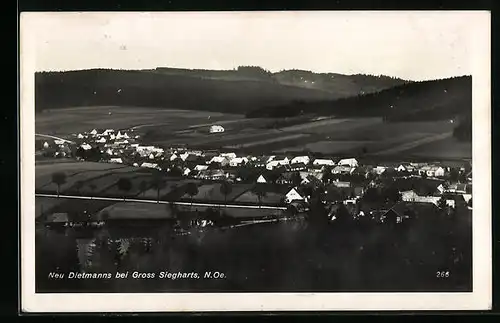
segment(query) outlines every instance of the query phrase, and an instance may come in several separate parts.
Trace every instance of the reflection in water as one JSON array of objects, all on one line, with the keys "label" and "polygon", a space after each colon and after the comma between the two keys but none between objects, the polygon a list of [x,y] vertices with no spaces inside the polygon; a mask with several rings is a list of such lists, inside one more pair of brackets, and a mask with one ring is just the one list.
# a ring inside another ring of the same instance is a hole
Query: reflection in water
[{"label": "reflection in water", "polygon": [[[417,243],[408,243],[415,233],[422,235],[415,227],[395,234],[392,228],[379,226],[365,230],[332,226],[321,229],[298,218],[298,220],[259,224],[241,224],[233,229],[212,227],[204,230],[176,231],[172,223],[158,223],[146,225],[108,226],[102,228],[85,230],[38,228],[37,233],[37,287],[39,292],[124,292],[231,291],[235,292],[254,291],[372,291],[397,290],[468,290],[470,286],[470,263],[463,261],[458,263],[447,261],[447,249],[437,246],[432,233]],[[48,279],[49,272],[64,273],[111,273],[113,279]],[[455,271],[455,277],[446,281],[436,281],[434,275],[437,267]],[[164,278],[165,273],[197,273],[199,278]],[[221,272],[227,276],[222,279],[203,279],[206,272]],[[117,273],[127,276],[123,278],[116,278]]]}]

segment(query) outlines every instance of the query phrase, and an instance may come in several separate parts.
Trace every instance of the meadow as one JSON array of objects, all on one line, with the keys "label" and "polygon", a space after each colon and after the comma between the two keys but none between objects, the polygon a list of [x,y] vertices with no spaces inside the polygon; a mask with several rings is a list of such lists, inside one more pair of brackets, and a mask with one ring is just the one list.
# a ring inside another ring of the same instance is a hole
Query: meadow
[{"label": "meadow", "polygon": [[160,127],[171,132],[184,129],[194,125],[218,123],[224,121],[243,118],[241,115],[229,114],[217,112],[195,111],[149,108],[126,107],[120,106],[92,106],[88,107],[79,107],[60,109],[44,110],[35,114],[35,133],[65,136],[79,132],[90,131],[95,128],[108,129],[126,129],[136,127],[136,129],[145,130],[149,127]]}]

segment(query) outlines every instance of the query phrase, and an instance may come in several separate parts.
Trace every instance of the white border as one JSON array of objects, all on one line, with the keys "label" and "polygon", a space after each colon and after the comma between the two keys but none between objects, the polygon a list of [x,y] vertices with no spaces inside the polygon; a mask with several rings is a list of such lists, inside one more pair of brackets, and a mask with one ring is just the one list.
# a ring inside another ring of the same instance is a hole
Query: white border
[{"label": "white border", "polygon": [[48,13],[22,13],[20,28],[21,107],[20,112],[21,172],[21,270],[22,288],[21,309],[26,312],[142,312],[241,311],[297,311],[314,310],[318,311],[335,310],[357,311],[383,310],[491,310],[491,284],[492,280],[491,243],[491,147],[490,120],[490,13],[475,11],[476,18],[470,26],[475,36],[470,48],[473,71],[473,170],[474,179],[473,192],[474,205],[473,228],[473,293],[241,293],[218,294],[214,293],[188,294],[168,294],[35,294],[34,223],[35,204],[34,191],[35,186],[34,129],[34,89],[35,53],[34,43],[30,38],[35,36],[36,21]]}]

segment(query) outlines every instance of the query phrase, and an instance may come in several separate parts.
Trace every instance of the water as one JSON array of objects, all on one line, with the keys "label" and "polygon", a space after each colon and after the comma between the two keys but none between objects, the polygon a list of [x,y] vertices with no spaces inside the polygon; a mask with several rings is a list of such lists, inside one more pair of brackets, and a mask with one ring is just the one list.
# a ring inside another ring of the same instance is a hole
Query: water
[{"label": "water", "polygon": [[[301,220],[250,225],[229,229],[211,228],[204,232],[193,231],[185,235],[174,234],[172,223],[160,222],[144,226],[131,225],[113,226],[84,231],[70,229],[58,230],[38,227],[36,239],[36,264],[37,292],[258,292],[365,291],[471,291],[471,268],[468,230],[458,232],[446,238],[427,224],[414,224],[397,228],[386,225],[314,225]],[[112,277],[82,279],[68,278],[69,273],[94,273]],[[446,279],[435,278],[438,270],[450,270],[451,276]],[[185,278],[162,277],[166,272],[179,275],[184,274]],[[49,278],[49,273],[65,274],[64,279]],[[134,272],[142,274],[148,278],[134,277]],[[116,278],[117,272],[127,277]],[[207,272],[213,273],[211,278],[205,277]]]}]

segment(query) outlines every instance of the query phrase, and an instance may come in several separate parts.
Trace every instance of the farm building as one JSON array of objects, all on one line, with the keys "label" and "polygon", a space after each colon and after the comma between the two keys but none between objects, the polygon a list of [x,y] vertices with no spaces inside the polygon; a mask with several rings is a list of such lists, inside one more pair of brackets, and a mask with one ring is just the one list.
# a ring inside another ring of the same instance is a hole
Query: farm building
[{"label": "farm building", "polygon": [[221,133],[225,131],[225,130],[222,126],[218,125],[212,125],[209,130],[210,133]]},{"label": "farm building", "polygon": [[299,193],[296,188],[292,188],[285,196],[285,201],[288,203],[290,203],[294,201],[306,201],[306,198]]},{"label": "farm building", "polygon": [[239,166],[248,162],[248,159],[245,157],[238,157],[231,159],[231,160],[229,164],[230,166],[235,167]]},{"label": "farm building", "polygon": [[346,165],[342,165],[340,166],[336,166],[332,171],[333,174],[350,174],[356,169],[354,168]]},{"label": "farm building", "polygon": [[219,165],[224,166],[228,165],[229,162],[227,158],[225,157],[219,156],[215,156],[207,163],[212,164],[221,164]]},{"label": "farm building", "polygon": [[358,165],[358,161],[354,158],[349,158],[347,159],[341,159],[338,163],[338,165],[343,166],[357,167]]},{"label": "farm building", "polygon": [[444,176],[445,172],[445,170],[443,167],[435,166],[424,166],[418,170],[420,175],[426,174],[429,177],[440,177]]},{"label": "farm building", "polygon": [[335,164],[335,162],[333,160],[329,159],[315,159],[313,163],[313,165],[317,165],[334,166]]},{"label": "farm building", "polygon": [[294,157],[290,162],[290,164],[297,164],[301,163],[305,165],[309,164],[310,160],[309,156],[296,156],[298,157]]},{"label": "farm building", "polygon": [[208,169],[208,165],[196,165],[194,169],[196,171],[201,171],[206,170]]}]

